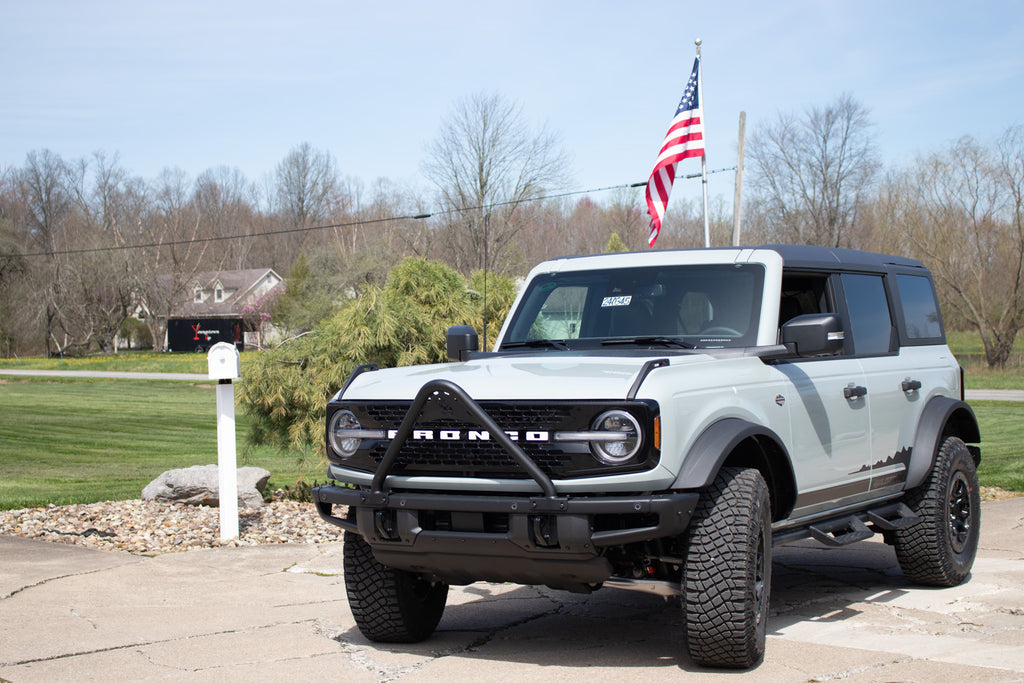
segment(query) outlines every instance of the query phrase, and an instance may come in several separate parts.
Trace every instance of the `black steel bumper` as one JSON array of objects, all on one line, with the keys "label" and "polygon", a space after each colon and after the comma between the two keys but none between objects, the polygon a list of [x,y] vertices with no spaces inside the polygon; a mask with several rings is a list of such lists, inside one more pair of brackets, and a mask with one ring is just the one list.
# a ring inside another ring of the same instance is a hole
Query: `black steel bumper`
[{"label": "black steel bumper", "polygon": [[[378,493],[329,485],[314,489],[313,495],[319,514],[327,521],[363,537],[369,544],[379,562],[396,568],[431,574],[450,583],[468,583],[480,580],[551,585],[561,587],[599,583],[611,576],[611,566],[599,552],[604,547],[675,536],[686,530],[700,494],[692,492],[638,496],[554,497],[459,495],[390,492]],[[333,515],[334,504],[348,507],[348,519]]]},{"label": "black steel bumper", "polygon": [[[377,560],[387,566],[430,575],[452,584],[489,581],[547,585],[581,591],[610,577],[613,569],[600,548],[676,536],[686,529],[700,496],[694,492],[672,492],[642,495],[560,495],[553,482],[461,387],[447,380],[434,380],[422,386],[381,460],[369,489],[354,489],[330,484],[313,489],[313,499],[323,519],[360,536],[370,545]],[[401,492],[390,490],[387,479],[403,445],[420,417],[431,414],[453,415],[485,428],[509,455],[539,486],[541,495],[491,495],[451,492]],[[334,516],[333,505],[348,507],[348,517]]]}]

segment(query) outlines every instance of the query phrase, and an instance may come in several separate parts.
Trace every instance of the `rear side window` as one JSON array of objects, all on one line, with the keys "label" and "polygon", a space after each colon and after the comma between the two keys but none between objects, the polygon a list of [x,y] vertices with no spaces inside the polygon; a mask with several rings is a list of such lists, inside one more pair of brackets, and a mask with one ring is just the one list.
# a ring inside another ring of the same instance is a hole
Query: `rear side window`
[{"label": "rear side window", "polygon": [[944,336],[937,301],[930,280],[920,276],[901,274],[896,276],[899,298],[905,321],[907,339],[911,340],[940,339]]},{"label": "rear side window", "polygon": [[843,287],[852,329],[846,334],[849,342],[852,336],[853,353],[859,355],[874,355],[890,353],[893,334],[893,326],[882,276],[878,275],[852,274],[843,274],[842,279]]}]

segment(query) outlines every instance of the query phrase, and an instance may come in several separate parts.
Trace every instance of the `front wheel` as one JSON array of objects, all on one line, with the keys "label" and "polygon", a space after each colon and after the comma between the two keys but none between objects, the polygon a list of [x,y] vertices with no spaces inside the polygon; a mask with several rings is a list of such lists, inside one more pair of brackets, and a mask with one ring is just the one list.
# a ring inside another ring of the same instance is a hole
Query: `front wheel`
[{"label": "front wheel", "polygon": [[963,441],[956,437],[946,437],[941,445],[931,472],[925,483],[908,494],[904,502],[924,520],[916,524],[894,532],[894,546],[900,567],[909,579],[918,584],[945,587],[955,586],[963,582],[970,573],[977,552],[980,530],[980,492],[974,460]]},{"label": "front wheel", "polygon": [[385,566],[376,560],[370,547],[360,535],[347,531],[344,536],[344,575],[349,605],[359,630],[368,639],[376,642],[409,643],[422,641],[432,635],[444,612],[448,590],[447,583],[433,582],[418,574]]},{"label": "front wheel", "polygon": [[683,605],[689,654],[695,661],[705,666],[747,668],[754,666],[763,659],[765,649],[772,562],[771,515],[768,487],[757,469],[726,467],[720,471],[712,484],[701,492],[701,498],[690,524],[683,581]]}]

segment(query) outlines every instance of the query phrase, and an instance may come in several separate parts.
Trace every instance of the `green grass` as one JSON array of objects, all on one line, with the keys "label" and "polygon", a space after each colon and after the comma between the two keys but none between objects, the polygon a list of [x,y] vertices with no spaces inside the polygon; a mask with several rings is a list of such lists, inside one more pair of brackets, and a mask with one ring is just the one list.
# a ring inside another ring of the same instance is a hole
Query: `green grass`
[{"label": "green grass", "polygon": [[[86,370],[127,372],[206,373],[208,368],[206,354],[185,353],[155,353],[151,351],[123,351],[115,355],[97,355],[78,358],[53,358],[37,357],[15,358],[0,358],[0,369]],[[243,365],[248,354],[242,352],[241,357]]]},{"label": "green grass", "polygon": [[1024,491],[1024,459],[1022,455],[1024,440],[1024,402],[1013,402],[976,401],[971,404],[978,420],[982,438],[981,446],[982,458],[978,473],[980,482],[984,486],[993,486],[1016,491]]},{"label": "green grass", "polygon": [[[215,384],[176,381],[11,379],[0,377],[0,509],[139,498],[143,487],[165,470],[217,462],[216,409]],[[293,487],[297,481],[325,480],[325,468],[315,455],[305,460],[295,453],[281,453],[270,447],[246,448],[245,440],[249,420],[240,412],[236,414],[238,464],[264,467],[272,473],[268,489]]]},{"label": "green grass", "polygon": [[990,370],[984,357],[984,349],[980,336],[977,332],[948,332],[947,337],[949,346],[965,370],[965,384],[968,389],[1024,389],[1024,335],[1018,335],[1014,345],[1014,352],[1011,356],[1007,365],[1003,370]]}]

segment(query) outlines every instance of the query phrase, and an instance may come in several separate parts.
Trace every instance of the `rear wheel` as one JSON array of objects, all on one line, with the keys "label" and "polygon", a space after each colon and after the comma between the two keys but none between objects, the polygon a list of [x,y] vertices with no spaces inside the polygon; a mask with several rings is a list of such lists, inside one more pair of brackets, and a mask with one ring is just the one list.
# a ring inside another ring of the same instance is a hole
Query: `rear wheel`
[{"label": "rear wheel", "polygon": [[705,666],[748,668],[760,662],[764,656],[771,578],[771,521],[769,492],[762,476],[756,469],[723,467],[712,484],[702,491],[701,498],[690,524],[683,583],[683,605],[689,654],[697,662]]},{"label": "rear wheel", "polygon": [[904,502],[924,520],[908,528],[895,531],[893,537],[897,559],[905,575],[918,584],[946,587],[958,585],[966,579],[970,572],[976,555],[980,530],[980,493],[974,460],[963,441],[956,437],[946,437],[942,442],[932,470],[924,484],[908,494]]},{"label": "rear wheel", "polygon": [[444,612],[448,590],[447,583],[432,582],[418,574],[388,567],[377,561],[365,540],[356,533],[346,532],[344,539],[344,575],[349,605],[358,627],[364,636],[375,642],[409,643],[422,641],[433,633]]}]

